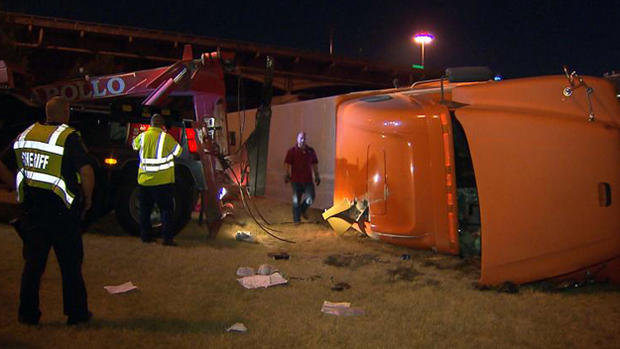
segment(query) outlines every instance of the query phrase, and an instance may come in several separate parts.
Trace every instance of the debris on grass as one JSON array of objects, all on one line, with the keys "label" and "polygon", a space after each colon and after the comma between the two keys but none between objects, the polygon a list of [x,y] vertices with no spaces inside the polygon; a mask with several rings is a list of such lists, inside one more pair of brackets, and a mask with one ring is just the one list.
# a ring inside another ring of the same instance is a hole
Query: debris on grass
[{"label": "debris on grass", "polygon": [[351,302],[336,302],[324,301],[323,306],[322,304],[321,312],[332,315],[341,316],[353,316],[362,315],[365,313],[363,309],[359,308],[351,308]]},{"label": "debris on grass", "polygon": [[247,332],[248,329],[247,328],[243,323],[238,322],[226,329],[226,332],[237,332],[242,333]]},{"label": "debris on grass", "polygon": [[348,283],[344,282],[337,282],[331,289],[331,290],[336,291],[342,291],[346,289],[350,289],[351,287]]},{"label": "debris on grass", "polygon": [[259,266],[259,267],[256,274],[261,275],[270,275],[280,270],[271,265],[267,264],[263,264]]},{"label": "debris on grass", "polygon": [[109,292],[107,293],[114,294],[119,294],[129,292],[138,288],[130,281],[127,282],[120,285],[112,286],[104,286],[104,289]]},{"label": "debris on grass", "polygon": [[256,242],[255,238],[250,231],[244,231],[238,230],[235,235],[235,239],[239,241],[252,242]]},{"label": "debris on grass", "polygon": [[256,273],[254,269],[255,268],[247,267],[239,267],[236,272],[236,275],[240,277],[243,277],[255,275]]},{"label": "debris on grass", "polygon": [[282,277],[277,268],[268,264],[262,264],[255,272],[255,268],[247,267],[239,267],[236,272],[236,275],[242,278],[237,279],[240,284],[246,288],[264,288],[287,283],[288,281]]},{"label": "debris on grass", "polygon": [[558,292],[573,289],[582,288],[586,286],[595,284],[597,282],[592,278],[587,276],[591,275],[586,275],[586,279],[580,281],[572,279],[561,280],[553,285],[551,289],[554,292]]},{"label": "debris on grass", "polygon": [[290,259],[290,255],[286,252],[282,252],[274,253],[276,252],[267,253],[269,254],[267,255],[275,260],[288,260]]},{"label": "debris on grass", "polygon": [[244,287],[248,289],[263,288],[284,284],[286,284],[289,282],[279,273],[277,272],[270,275],[257,275],[247,276],[236,280]]}]

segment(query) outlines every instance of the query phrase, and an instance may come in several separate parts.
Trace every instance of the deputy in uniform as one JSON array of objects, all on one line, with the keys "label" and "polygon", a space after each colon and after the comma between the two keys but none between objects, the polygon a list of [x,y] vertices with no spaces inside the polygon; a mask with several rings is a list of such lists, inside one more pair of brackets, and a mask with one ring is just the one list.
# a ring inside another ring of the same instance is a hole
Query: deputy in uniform
[{"label": "deputy in uniform", "polygon": [[164,119],[160,114],[154,114],[151,119],[151,125],[148,130],[139,134],[134,140],[133,149],[139,152],[140,161],[137,180],[139,185],[140,222],[140,232],[142,241],[146,243],[155,241],[151,235],[151,224],[150,217],[155,201],[160,209],[162,227],[163,245],[177,246],[173,240],[172,223],[173,197],[175,177],[174,164],[174,158],[180,156],[182,149],[172,136],[163,131]]},{"label": "deputy in uniform", "polygon": [[25,260],[21,283],[18,319],[21,323],[33,325],[38,324],[41,314],[39,307],[39,293],[40,281],[45,268],[50,248],[54,249],[59,264],[62,277],[64,314],[68,316],[67,325],[73,325],[89,321],[92,315],[89,311],[87,301],[87,293],[82,275],[83,247],[80,225],[80,217],[90,208],[94,181],[94,174],[88,158],[87,151],[81,140],[79,133],[67,125],[69,118],[69,105],[67,101],[56,96],[46,103],[46,122],[42,124],[37,122],[29,127],[18,136],[13,145],[13,151],[6,149],[2,156],[1,177],[5,182],[11,170],[16,170],[15,183],[18,200],[22,209],[22,219],[17,229],[23,241],[23,256]]}]

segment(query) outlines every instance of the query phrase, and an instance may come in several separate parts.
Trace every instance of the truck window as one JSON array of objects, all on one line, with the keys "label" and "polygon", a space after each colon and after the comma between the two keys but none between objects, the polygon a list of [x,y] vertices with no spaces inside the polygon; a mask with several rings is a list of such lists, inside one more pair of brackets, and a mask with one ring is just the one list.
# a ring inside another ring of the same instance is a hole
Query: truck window
[{"label": "truck window", "polygon": [[97,114],[85,111],[86,112],[72,111],[70,118],[70,125],[79,131],[86,145],[98,145],[108,143],[109,129],[109,122],[104,114]]},{"label": "truck window", "polygon": [[109,137],[111,142],[116,143],[125,143],[126,138],[128,130],[128,126],[127,122],[113,121],[110,124],[110,128]]}]

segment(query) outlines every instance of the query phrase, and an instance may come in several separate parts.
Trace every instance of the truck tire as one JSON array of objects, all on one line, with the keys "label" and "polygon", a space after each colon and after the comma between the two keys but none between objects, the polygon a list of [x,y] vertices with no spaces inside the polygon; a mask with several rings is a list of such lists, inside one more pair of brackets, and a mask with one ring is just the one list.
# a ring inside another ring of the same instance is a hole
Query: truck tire
[{"label": "truck tire", "polygon": [[[119,189],[115,210],[117,219],[122,228],[130,234],[136,236],[140,236],[139,220],[138,185],[134,177],[130,180],[127,180]],[[193,208],[194,197],[195,197],[193,186],[187,184],[188,182],[179,177],[174,186],[172,222],[172,230],[174,235],[184,228],[190,219]],[[155,206],[151,218],[153,237],[157,237],[161,236],[161,222],[159,216],[159,211]]]}]

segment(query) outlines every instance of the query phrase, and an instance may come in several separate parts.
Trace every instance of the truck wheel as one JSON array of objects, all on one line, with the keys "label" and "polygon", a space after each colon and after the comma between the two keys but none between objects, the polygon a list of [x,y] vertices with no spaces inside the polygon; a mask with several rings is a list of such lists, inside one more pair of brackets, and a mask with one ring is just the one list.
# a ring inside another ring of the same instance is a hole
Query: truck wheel
[{"label": "truck wheel", "polygon": [[[140,236],[139,221],[139,212],[138,185],[135,179],[120,188],[116,205],[116,214],[119,224],[129,233],[136,236]],[[175,184],[173,198],[172,230],[175,235],[187,224],[191,217],[194,192],[192,186],[185,185],[183,180],[178,180]],[[152,230],[154,237],[159,237],[161,234],[160,230],[162,225],[159,210],[155,204],[151,217]]]}]

